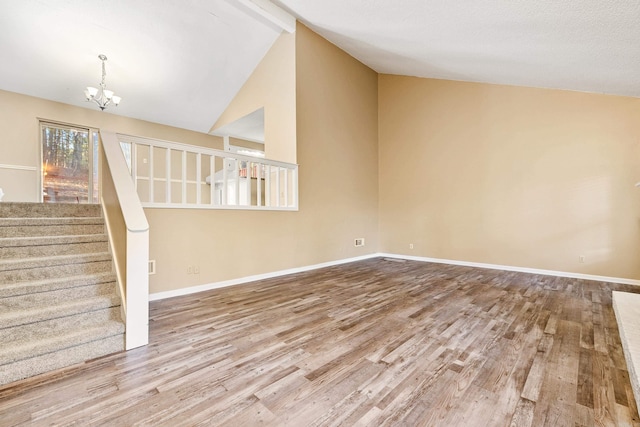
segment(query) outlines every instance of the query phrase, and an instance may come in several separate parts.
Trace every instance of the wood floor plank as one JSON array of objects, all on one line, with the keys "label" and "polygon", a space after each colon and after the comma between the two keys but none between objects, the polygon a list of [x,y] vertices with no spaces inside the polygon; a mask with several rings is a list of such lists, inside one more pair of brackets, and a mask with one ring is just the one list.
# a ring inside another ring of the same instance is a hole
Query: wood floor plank
[{"label": "wood floor plank", "polygon": [[532,426],[535,403],[523,397],[518,403],[517,407],[513,414],[512,418],[509,425],[511,427],[530,427]]},{"label": "wood floor plank", "polygon": [[225,426],[253,425],[280,426],[508,426],[640,426],[611,303],[611,291],[640,292],[636,287],[601,282],[410,261],[400,262],[378,258],[155,302],[150,305],[150,345],[0,387],[0,426],[82,425]]},{"label": "wood floor plank", "polygon": [[544,379],[546,364],[546,360],[545,353],[541,352],[537,352],[528,373],[524,387],[521,394],[521,397],[535,403],[538,399],[538,398]]}]

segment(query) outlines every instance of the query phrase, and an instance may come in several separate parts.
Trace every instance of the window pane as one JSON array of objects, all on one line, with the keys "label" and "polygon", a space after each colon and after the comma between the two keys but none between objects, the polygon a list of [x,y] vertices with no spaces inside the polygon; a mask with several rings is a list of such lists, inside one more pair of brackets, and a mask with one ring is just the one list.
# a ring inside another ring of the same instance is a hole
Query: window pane
[{"label": "window pane", "polygon": [[90,171],[89,134],[88,130],[60,127],[49,125],[42,125],[43,167],[43,201],[48,202],[85,203],[89,202],[89,179]]},{"label": "window pane", "polygon": [[129,173],[131,173],[131,169],[132,161],[131,159],[132,155],[131,153],[132,149],[132,144],[127,142],[122,142],[121,140],[120,145],[122,150],[129,170]]}]

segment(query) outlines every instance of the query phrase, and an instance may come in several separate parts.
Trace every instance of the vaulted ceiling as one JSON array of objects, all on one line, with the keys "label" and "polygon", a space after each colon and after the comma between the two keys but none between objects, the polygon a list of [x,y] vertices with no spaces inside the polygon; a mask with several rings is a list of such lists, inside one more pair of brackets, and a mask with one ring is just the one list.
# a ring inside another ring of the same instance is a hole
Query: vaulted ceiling
[{"label": "vaulted ceiling", "polygon": [[119,107],[108,107],[108,112],[207,133],[278,36],[281,30],[234,0],[2,0],[0,6],[0,89],[21,93],[88,108],[98,108],[95,104],[86,102],[83,91],[86,86],[98,86],[101,78],[101,63],[97,55],[106,54],[106,87],[123,98]]},{"label": "vaulted ceiling", "polygon": [[[246,0],[2,0],[0,6],[0,88],[88,108],[98,108],[84,100],[83,88],[98,85],[100,78],[99,54],[107,55],[107,86],[123,98],[121,105],[108,112],[207,133],[278,36],[282,29],[245,8]],[[378,72],[457,80],[564,89],[640,97],[640,3],[634,0],[461,0],[273,0],[275,4],[299,18],[303,23]]]},{"label": "vaulted ceiling", "polygon": [[274,0],[314,30],[378,72],[413,76],[571,90],[640,97],[640,2],[635,0],[324,0]]}]

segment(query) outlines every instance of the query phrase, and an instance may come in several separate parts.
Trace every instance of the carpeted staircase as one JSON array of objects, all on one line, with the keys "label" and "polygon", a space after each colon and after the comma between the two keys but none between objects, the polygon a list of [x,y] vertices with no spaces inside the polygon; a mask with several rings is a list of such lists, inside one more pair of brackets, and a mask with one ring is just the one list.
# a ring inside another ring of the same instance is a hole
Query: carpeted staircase
[{"label": "carpeted staircase", "polygon": [[112,353],[124,350],[124,327],[120,313],[120,304],[104,222],[99,205],[69,204],[4,203],[0,204],[0,385],[8,383]]}]

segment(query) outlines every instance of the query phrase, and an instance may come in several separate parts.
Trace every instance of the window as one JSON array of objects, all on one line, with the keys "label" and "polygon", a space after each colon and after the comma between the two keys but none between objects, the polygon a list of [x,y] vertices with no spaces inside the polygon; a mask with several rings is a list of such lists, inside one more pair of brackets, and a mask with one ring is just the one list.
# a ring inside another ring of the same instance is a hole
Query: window
[{"label": "window", "polygon": [[99,203],[98,153],[99,135],[97,130],[93,129],[47,122],[41,122],[42,168],[42,201],[48,203]]}]

